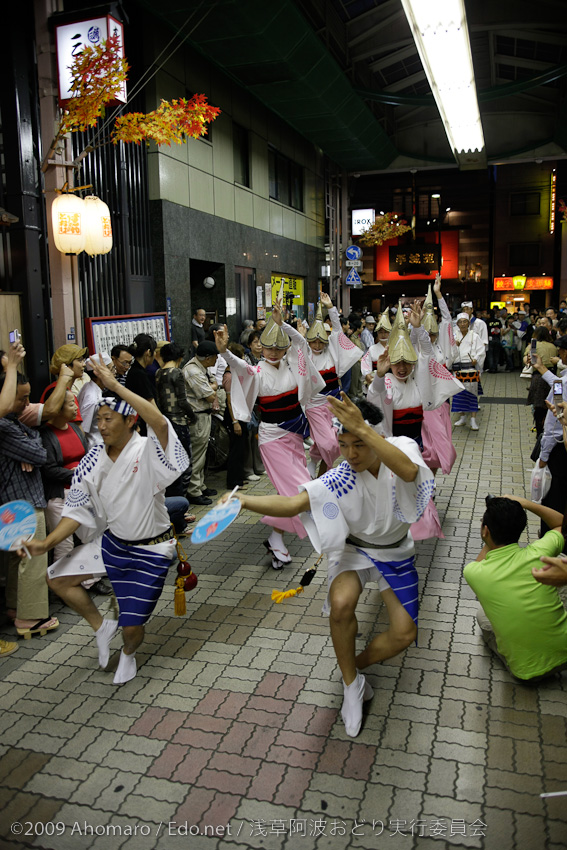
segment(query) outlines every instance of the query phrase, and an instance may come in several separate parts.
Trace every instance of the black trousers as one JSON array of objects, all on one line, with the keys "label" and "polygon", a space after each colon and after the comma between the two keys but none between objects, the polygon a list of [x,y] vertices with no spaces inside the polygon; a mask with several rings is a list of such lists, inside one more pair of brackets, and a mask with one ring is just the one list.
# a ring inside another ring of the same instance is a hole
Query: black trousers
[{"label": "black trousers", "polygon": [[[566,508],[567,492],[567,451],[562,441],[556,445],[549,456],[548,465],[552,478],[550,489],[546,497],[542,500],[542,504],[564,514]],[[551,529],[541,520],[541,536]]]}]

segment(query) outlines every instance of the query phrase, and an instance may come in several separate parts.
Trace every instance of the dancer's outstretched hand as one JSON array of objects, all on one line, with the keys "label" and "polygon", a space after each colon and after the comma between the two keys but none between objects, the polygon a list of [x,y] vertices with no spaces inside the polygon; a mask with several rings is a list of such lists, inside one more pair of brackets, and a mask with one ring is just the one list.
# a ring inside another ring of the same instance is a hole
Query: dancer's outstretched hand
[{"label": "dancer's outstretched hand", "polygon": [[217,347],[218,352],[222,354],[226,352],[228,347],[229,335],[227,326],[223,325],[221,329],[214,331],[215,343]]}]

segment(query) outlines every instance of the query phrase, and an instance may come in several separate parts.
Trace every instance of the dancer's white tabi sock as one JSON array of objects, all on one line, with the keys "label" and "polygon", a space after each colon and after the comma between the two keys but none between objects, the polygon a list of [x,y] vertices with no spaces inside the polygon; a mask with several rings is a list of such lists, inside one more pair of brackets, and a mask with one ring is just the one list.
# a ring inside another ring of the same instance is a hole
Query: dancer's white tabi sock
[{"label": "dancer's white tabi sock", "polygon": [[123,649],[121,652],[119,663],[113,680],[114,684],[120,684],[128,682],[136,676],[137,668],[135,653],[127,656]]},{"label": "dancer's white tabi sock", "polygon": [[103,619],[102,624],[95,633],[98,649],[99,666],[104,669],[108,665],[110,648],[110,643],[118,628],[118,622],[115,620]]},{"label": "dancer's white tabi sock", "polygon": [[268,545],[278,559],[286,563],[291,560],[291,558],[283,540],[282,534],[274,529],[268,539]]},{"label": "dancer's white tabi sock", "polygon": [[341,713],[345,727],[346,734],[351,737],[358,736],[362,722],[362,716],[363,702],[372,698],[374,692],[362,673],[358,672],[355,679],[348,687],[343,680],[344,692],[344,698]]}]

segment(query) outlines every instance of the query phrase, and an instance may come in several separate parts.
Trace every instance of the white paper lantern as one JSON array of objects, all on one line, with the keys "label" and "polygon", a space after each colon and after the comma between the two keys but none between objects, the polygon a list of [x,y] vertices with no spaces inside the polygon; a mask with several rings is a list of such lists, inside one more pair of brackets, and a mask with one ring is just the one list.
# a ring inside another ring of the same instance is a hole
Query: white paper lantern
[{"label": "white paper lantern", "polygon": [[61,252],[67,254],[80,254],[85,248],[86,237],[84,201],[72,193],[63,193],[56,196],[52,205],[52,222],[55,246]]},{"label": "white paper lantern", "polygon": [[108,206],[96,196],[92,195],[84,198],[84,203],[86,223],[86,241],[84,251],[91,256],[108,253],[113,247],[112,231],[110,213]]}]

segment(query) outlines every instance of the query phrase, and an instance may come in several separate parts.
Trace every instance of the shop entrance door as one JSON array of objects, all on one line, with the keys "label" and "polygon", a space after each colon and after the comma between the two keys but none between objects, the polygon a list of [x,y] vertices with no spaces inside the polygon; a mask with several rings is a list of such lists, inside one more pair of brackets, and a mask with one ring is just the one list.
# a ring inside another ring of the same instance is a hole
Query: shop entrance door
[{"label": "shop entrance door", "polygon": [[242,328],[242,324],[245,319],[251,319],[255,321],[257,317],[255,277],[254,269],[235,266],[235,290],[238,325],[238,333]]}]

